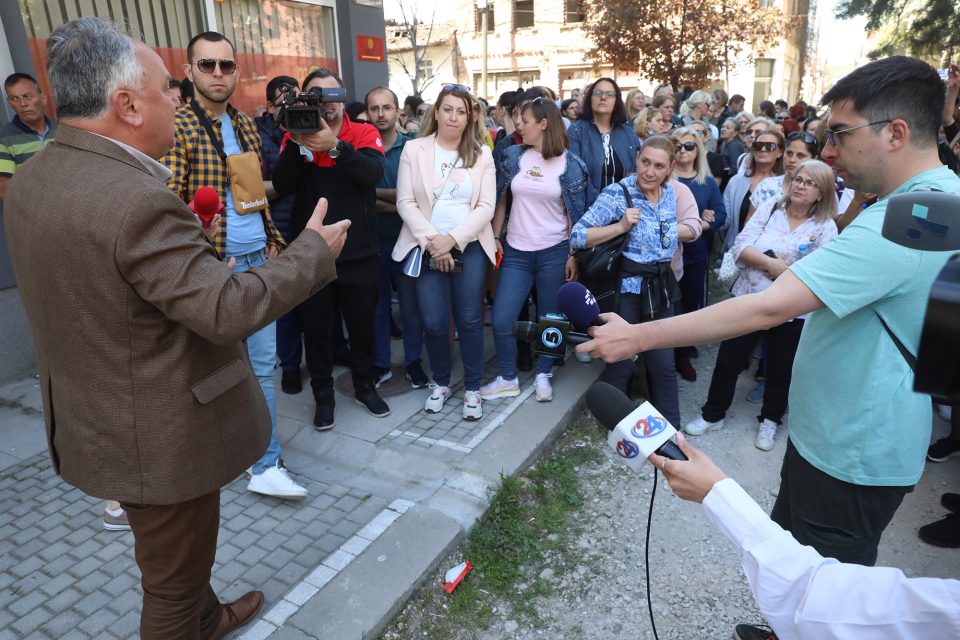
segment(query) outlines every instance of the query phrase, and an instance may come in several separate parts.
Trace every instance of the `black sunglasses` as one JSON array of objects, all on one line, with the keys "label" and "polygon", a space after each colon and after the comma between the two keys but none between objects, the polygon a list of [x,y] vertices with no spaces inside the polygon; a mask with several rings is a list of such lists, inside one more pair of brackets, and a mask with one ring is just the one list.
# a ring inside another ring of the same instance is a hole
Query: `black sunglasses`
[{"label": "black sunglasses", "polygon": [[694,151],[697,147],[696,143],[692,142],[687,142],[683,143],[678,143],[676,146],[676,152],[680,152],[681,150],[685,150],[689,152]]},{"label": "black sunglasses", "polygon": [[219,66],[222,73],[228,75],[233,74],[237,68],[237,63],[232,60],[210,59],[200,59],[196,61],[197,68],[202,72],[209,74],[214,72],[217,66]]},{"label": "black sunglasses", "polygon": [[442,86],[443,90],[448,91],[458,90],[468,94],[470,93],[470,88],[463,84],[459,84],[449,83]]},{"label": "black sunglasses", "polygon": [[751,144],[751,149],[755,151],[765,151],[770,152],[775,150],[779,148],[779,144],[775,142],[762,142],[756,141]]},{"label": "black sunglasses", "polygon": [[789,133],[786,137],[788,141],[793,141],[799,139],[803,141],[804,143],[812,145],[819,146],[819,142],[816,137],[811,134],[807,132],[801,132],[798,131]]}]

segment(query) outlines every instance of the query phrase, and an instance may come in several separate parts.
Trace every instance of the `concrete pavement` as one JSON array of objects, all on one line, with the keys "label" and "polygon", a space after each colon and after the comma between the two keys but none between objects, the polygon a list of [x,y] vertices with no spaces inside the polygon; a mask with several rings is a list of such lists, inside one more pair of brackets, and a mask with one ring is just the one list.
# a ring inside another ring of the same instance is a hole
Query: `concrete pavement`
[{"label": "concrete pavement", "polygon": [[[348,396],[338,394],[335,430],[320,434],[312,427],[313,403],[308,384],[297,397],[278,393],[278,425],[285,463],[311,493],[305,501],[283,501],[246,492],[246,478],[236,480],[221,491],[221,526],[212,587],[227,602],[254,588],[264,591],[267,600],[257,620],[235,636],[244,640],[329,638],[344,640],[375,637],[425,576],[455,546],[486,509],[488,492],[497,485],[501,473],[511,474],[530,465],[577,413],[581,396],[602,368],[597,362],[585,366],[571,358],[554,376],[555,400],[549,404],[534,402],[532,374],[521,375],[521,397],[484,403],[484,419],[471,423],[460,419],[463,393],[461,369],[454,370],[454,396],[439,415],[422,412],[427,390],[410,390],[399,368],[384,390],[392,414],[384,419],[372,418]],[[86,496],[54,475],[48,459],[37,380],[29,378],[0,387],[0,640],[27,638],[133,638],[137,633],[142,594],[130,534],[102,530],[103,501]],[[495,374],[492,345],[487,333],[487,380]]]}]

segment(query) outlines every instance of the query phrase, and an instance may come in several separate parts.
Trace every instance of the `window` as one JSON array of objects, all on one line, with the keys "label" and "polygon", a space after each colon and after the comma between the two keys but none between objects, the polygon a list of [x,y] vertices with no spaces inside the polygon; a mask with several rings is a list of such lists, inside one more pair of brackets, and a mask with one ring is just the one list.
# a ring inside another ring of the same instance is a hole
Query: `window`
[{"label": "window", "polygon": [[[488,0],[487,13],[487,28],[488,32],[495,32],[495,19],[494,6],[492,0]],[[475,29],[476,33],[480,33],[482,30],[482,16],[483,10],[478,7],[475,10]]]},{"label": "window", "polygon": [[424,58],[419,61],[418,68],[419,73],[421,78],[429,78],[434,75],[432,59]]},{"label": "window", "polygon": [[514,5],[514,29],[530,28],[534,26],[534,0],[515,0]]},{"label": "window", "polygon": [[582,0],[565,0],[565,23],[568,24],[583,22],[583,17],[581,9],[582,4]]},{"label": "window", "polygon": [[772,92],[772,81],[774,70],[774,60],[760,58],[755,61],[755,73],[752,112],[757,113],[759,109],[759,105],[761,101],[768,99]]}]

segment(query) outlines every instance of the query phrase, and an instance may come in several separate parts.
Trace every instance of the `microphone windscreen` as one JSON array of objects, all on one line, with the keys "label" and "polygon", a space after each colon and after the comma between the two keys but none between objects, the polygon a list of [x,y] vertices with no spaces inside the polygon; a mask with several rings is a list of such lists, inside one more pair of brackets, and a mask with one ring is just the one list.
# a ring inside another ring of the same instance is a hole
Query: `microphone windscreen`
[{"label": "microphone windscreen", "polygon": [[626,396],[622,391],[606,382],[594,382],[586,393],[586,404],[592,415],[608,430],[613,430],[621,420],[632,412],[638,406]]},{"label": "microphone windscreen", "polygon": [[209,186],[205,186],[197,189],[195,193],[193,202],[196,214],[206,218],[210,218],[219,212],[221,205],[220,197],[215,189]]},{"label": "microphone windscreen", "polygon": [[600,309],[592,293],[582,284],[578,282],[568,282],[561,286],[557,294],[557,302],[559,310],[567,317],[574,326],[581,327],[589,327],[599,314]]}]

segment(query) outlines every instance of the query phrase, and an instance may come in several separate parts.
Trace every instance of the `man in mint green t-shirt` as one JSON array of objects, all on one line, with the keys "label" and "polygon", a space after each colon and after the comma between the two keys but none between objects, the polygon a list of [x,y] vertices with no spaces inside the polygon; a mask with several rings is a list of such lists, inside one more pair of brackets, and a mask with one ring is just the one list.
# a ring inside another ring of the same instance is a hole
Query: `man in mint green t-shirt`
[{"label": "man in mint green t-shirt", "polygon": [[880,236],[888,198],[893,194],[931,189],[960,194],[960,178],[942,166],[937,153],[937,136],[946,88],[933,68],[919,60],[898,55],[867,64],[842,79],[823,97],[822,104],[830,107],[826,142],[822,154],[854,190],[880,194],[879,202],[861,213],[840,236],[791,266],[765,292],[731,299],[702,310],[671,319],[632,326],[611,313],[605,325],[591,330],[596,340],[577,348],[615,362],[639,351],[688,344],[710,343],[778,325],[803,313],[814,312],[805,325],[796,356],[790,394],[790,438],[781,473],[782,483],[771,517],[803,543],[825,556],[867,565],[875,563],[880,536],[907,493],[920,478],[931,433],[931,399],[913,392],[914,375],[880,320],[881,316],[910,353],[916,354],[931,285],[950,254],[906,249]]}]

